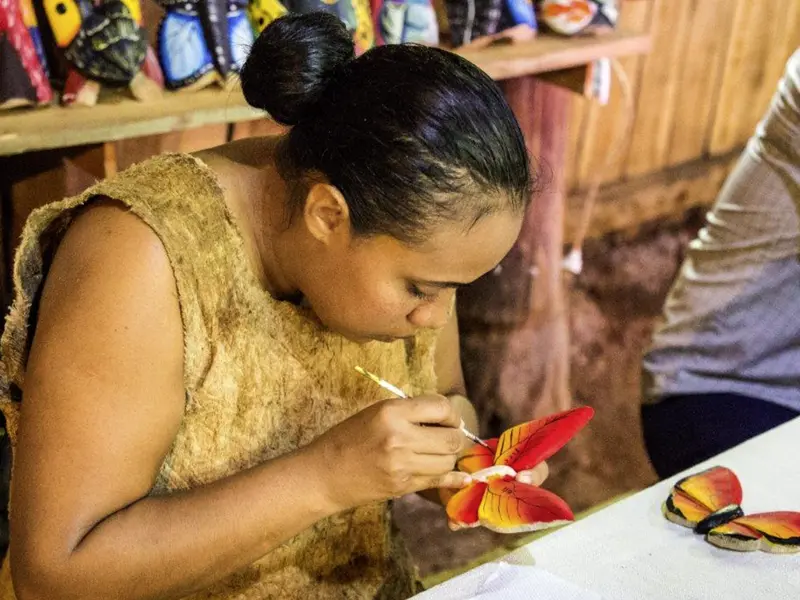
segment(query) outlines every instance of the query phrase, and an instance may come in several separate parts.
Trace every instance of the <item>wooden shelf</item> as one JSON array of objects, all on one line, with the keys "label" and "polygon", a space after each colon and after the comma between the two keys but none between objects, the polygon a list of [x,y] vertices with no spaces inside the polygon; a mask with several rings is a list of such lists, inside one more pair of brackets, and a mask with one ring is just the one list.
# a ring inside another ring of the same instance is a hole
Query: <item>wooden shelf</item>
[{"label": "wooden shelf", "polygon": [[639,54],[646,53],[650,48],[650,36],[646,33],[634,33],[622,31],[614,31],[601,36],[570,37],[542,34],[533,40],[517,44],[492,46],[479,50],[455,51],[479,66],[493,78],[499,80],[566,69],[588,64],[600,58]]},{"label": "wooden shelf", "polygon": [[0,156],[16,154],[29,151],[84,145],[184,130],[207,125],[239,122],[264,118],[264,113],[250,108],[245,102],[240,92],[215,88],[208,88],[197,92],[167,93],[157,102],[141,103],[132,99],[120,97],[102,101],[93,107],[75,106],[68,108],[57,106],[0,114]]},{"label": "wooden shelf", "polygon": [[[66,108],[54,106],[33,110],[6,111],[0,115],[0,157],[31,151],[83,145],[184,130],[211,124],[244,122],[264,118],[264,113],[248,107],[238,90],[207,89],[194,93],[167,93],[157,102],[144,104],[122,97],[103,102],[93,107],[76,107]],[[650,43],[648,35],[616,31],[600,37],[585,37],[569,38],[543,34],[531,41],[514,45],[496,46],[483,49],[457,52],[479,66],[495,79],[499,80],[580,66],[600,58],[647,52]]]}]

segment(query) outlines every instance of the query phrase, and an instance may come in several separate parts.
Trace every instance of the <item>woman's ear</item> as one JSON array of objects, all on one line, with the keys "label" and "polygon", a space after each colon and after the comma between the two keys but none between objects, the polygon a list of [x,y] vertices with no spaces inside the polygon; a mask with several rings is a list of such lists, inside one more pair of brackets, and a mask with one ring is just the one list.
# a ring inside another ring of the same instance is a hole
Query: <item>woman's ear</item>
[{"label": "woman's ear", "polygon": [[303,218],[307,228],[313,237],[326,244],[343,234],[350,234],[350,225],[349,208],[341,192],[333,185],[326,183],[313,183],[310,188],[306,197],[303,213]]}]

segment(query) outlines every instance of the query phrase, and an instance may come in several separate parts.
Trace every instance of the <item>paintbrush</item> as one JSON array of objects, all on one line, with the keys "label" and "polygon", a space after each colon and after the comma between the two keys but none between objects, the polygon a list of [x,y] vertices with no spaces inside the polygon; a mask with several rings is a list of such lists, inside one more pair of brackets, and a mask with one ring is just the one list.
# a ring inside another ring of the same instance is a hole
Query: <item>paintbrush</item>
[{"label": "paintbrush", "polygon": [[[356,365],[355,369],[357,372],[371,380],[383,388],[400,398],[408,398],[408,396],[403,390],[374,374],[366,370],[362,367]],[[484,441],[467,429],[462,419],[460,426],[461,432],[469,439],[475,443],[479,444],[494,453],[490,446]]]}]

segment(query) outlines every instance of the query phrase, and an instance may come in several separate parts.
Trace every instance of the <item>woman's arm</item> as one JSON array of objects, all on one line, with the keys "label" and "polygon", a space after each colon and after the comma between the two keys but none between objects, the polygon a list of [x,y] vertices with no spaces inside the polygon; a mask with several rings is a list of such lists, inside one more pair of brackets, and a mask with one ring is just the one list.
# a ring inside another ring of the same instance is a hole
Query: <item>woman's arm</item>
[{"label": "woman's arm", "polygon": [[77,218],[57,252],[45,285],[26,377],[12,492],[11,557],[15,587],[19,600],[174,597],[199,589],[265,554],[273,547],[336,510],[310,472],[317,467],[301,452],[281,458],[203,488],[170,497],[146,497],[178,429],[183,415],[183,335],[174,280],[167,256],[157,237],[145,224],[115,205],[99,205]]}]

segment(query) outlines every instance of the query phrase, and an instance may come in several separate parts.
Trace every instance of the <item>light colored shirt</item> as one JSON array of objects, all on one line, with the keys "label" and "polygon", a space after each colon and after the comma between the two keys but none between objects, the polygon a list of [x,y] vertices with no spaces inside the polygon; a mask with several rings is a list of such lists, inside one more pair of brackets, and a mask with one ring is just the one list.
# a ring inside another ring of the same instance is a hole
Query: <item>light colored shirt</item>
[{"label": "light colored shirt", "polygon": [[668,395],[714,393],[735,393],[762,399],[800,411],[800,49],[788,60],[785,72],[767,112],[719,194],[703,228],[689,246],[688,253],[666,302],[663,325],[655,332],[652,345],[644,360],[646,402]]}]

